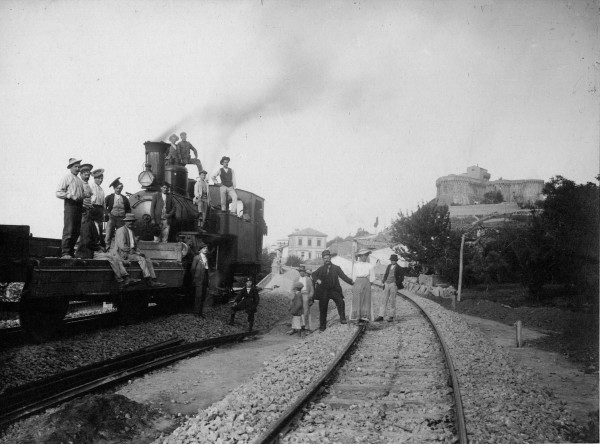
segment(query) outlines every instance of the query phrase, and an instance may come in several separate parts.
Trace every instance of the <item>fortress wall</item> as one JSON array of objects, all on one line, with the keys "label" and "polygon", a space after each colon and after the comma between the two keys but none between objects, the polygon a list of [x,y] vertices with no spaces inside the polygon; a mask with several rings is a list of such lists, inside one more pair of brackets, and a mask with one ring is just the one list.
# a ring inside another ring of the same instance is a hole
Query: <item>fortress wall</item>
[{"label": "fortress wall", "polygon": [[492,181],[487,184],[485,188],[485,192],[500,190],[505,201],[510,202],[532,203],[539,199],[543,188],[544,182],[543,180],[528,179],[524,180],[502,180]]}]

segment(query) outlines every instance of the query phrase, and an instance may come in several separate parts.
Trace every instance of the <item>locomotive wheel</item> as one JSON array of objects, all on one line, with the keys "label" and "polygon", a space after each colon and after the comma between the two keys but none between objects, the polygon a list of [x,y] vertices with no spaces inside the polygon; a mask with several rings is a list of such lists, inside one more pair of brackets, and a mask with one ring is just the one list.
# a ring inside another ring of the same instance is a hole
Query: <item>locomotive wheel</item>
[{"label": "locomotive wheel", "polygon": [[120,317],[123,323],[135,323],[144,320],[148,315],[148,309],[149,297],[147,294],[139,293],[128,293],[126,294],[121,294],[120,302],[118,304],[118,312],[120,313]]},{"label": "locomotive wheel", "polygon": [[64,319],[69,307],[69,302],[67,298],[60,297],[40,299],[27,299],[23,296],[20,303],[19,315],[21,328],[25,330],[34,341],[38,342],[42,342],[55,337],[61,333],[64,327]]}]

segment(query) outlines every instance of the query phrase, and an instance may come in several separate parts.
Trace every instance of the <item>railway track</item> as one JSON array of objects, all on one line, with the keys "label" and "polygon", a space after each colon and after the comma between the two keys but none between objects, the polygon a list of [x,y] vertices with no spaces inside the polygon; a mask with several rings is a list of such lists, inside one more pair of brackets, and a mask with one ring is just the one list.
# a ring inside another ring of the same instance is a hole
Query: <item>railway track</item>
[{"label": "railway track", "polygon": [[12,423],[56,405],[91,392],[106,388],[155,369],[198,354],[218,346],[240,341],[246,337],[256,335],[258,331],[253,331],[225,336],[184,344],[182,339],[174,338],[109,360],[86,366],[12,389],[6,391],[0,398],[0,430]]},{"label": "railway track", "polygon": [[458,385],[451,360],[444,342],[433,323],[410,297],[400,294],[405,298],[398,301],[399,322],[361,325],[347,345],[328,368],[278,420],[254,442],[260,443],[283,442],[366,442],[370,443],[391,442],[452,442],[467,443],[466,429]]}]

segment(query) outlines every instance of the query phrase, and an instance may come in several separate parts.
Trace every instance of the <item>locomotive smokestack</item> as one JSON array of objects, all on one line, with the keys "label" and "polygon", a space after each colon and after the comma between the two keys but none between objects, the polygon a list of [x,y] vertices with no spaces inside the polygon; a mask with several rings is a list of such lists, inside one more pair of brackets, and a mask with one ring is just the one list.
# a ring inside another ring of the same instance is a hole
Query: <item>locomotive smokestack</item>
[{"label": "locomotive smokestack", "polygon": [[166,153],[170,145],[164,142],[152,142],[148,141],[144,143],[146,155],[146,164],[150,164],[152,173],[154,176],[154,180],[151,185],[146,187],[149,190],[157,191],[160,189],[160,185],[165,181],[165,159]]}]

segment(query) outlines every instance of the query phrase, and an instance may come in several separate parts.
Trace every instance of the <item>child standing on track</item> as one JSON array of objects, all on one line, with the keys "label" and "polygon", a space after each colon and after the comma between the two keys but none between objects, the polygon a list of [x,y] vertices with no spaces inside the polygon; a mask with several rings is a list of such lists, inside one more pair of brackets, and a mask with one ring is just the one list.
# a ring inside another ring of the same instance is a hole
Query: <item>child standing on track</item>
[{"label": "child standing on track", "polygon": [[304,336],[303,307],[303,299],[301,289],[302,291],[303,285],[301,282],[295,282],[291,292],[292,294],[292,299],[290,307],[290,313],[292,316],[292,330],[287,333],[291,335],[299,333],[302,338]]}]

